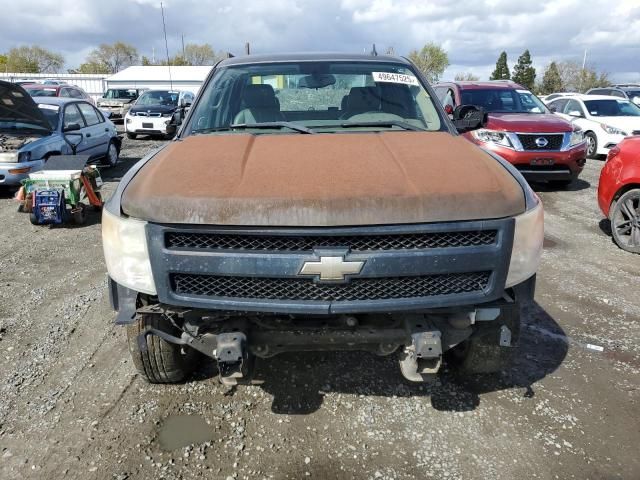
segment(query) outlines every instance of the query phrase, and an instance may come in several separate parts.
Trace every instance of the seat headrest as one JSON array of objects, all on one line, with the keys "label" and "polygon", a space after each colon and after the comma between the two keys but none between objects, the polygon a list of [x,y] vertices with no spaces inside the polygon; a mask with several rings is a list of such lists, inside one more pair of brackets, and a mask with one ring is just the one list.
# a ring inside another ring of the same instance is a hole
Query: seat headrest
[{"label": "seat headrest", "polygon": [[348,99],[348,109],[352,111],[375,111],[380,109],[381,103],[381,99],[376,87],[351,87]]},{"label": "seat headrest", "polygon": [[276,108],[278,104],[276,96],[272,86],[267,84],[257,84],[255,85],[250,85],[246,86],[243,93],[242,101],[244,108]]}]

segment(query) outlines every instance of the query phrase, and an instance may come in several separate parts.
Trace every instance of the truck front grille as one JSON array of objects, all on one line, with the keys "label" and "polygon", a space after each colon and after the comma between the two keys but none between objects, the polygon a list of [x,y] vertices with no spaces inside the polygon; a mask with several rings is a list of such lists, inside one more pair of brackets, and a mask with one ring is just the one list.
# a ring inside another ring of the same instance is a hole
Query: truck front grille
[{"label": "truck front grille", "polygon": [[166,248],[173,249],[237,250],[250,251],[311,251],[315,248],[332,247],[347,248],[354,252],[396,250],[411,250],[456,247],[470,247],[496,244],[497,230],[489,229],[479,230],[444,232],[430,232],[410,234],[356,235],[325,236],[319,235],[263,235],[211,233],[180,231],[167,233],[165,239]]},{"label": "truck front grille", "polygon": [[[564,139],[564,134],[518,134],[518,138],[520,141],[524,150],[537,150],[541,151],[556,150],[560,150]],[[536,140],[542,138],[548,141],[546,145],[541,147],[537,145]]]},{"label": "truck front grille", "polygon": [[325,301],[330,302],[368,300],[405,299],[482,292],[487,288],[492,272],[479,272],[439,274],[411,277],[365,278],[356,278],[347,283],[334,284],[316,283],[311,280],[291,278],[267,278],[186,274],[171,274],[171,287],[177,295],[257,300]]}]

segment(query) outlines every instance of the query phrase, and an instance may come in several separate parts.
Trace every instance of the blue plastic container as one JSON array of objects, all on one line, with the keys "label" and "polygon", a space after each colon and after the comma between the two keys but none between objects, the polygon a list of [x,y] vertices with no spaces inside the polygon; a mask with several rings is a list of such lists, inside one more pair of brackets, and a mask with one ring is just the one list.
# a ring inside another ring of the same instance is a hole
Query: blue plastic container
[{"label": "blue plastic container", "polygon": [[56,189],[54,190],[42,190],[34,192],[34,204],[33,213],[39,224],[63,224],[66,210],[64,190],[60,189]]}]

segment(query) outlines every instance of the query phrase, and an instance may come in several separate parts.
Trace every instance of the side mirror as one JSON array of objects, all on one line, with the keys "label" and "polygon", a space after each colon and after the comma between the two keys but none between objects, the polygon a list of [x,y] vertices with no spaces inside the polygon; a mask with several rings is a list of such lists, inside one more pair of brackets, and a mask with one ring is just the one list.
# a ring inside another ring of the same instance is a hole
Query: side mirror
[{"label": "side mirror", "polygon": [[547,108],[553,113],[557,113],[557,107],[555,106],[551,106]]},{"label": "side mirror", "polygon": [[567,113],[569,114],[567,115],[574,117],[581,118],[585,116],[580,112],[578,111],[571,111]]},{"label": "side mirror", "polygon": [[64,132],[68,132],[77,131],[81,129],[81,128],[79,124],[69,124],[64,128]]},{"label": "side mirror", "polygon": [[452,115],[454,111],[454,109],[452,105],[448,104],[444,106],[444,110],[447,115]]},{"label": "side mirror", "polygon": [[453,123],[459,133],[463,133],[481,128],[485,126],[487,122],[487,113],[481,108],[474,105],[459,105],[453,111]]}]

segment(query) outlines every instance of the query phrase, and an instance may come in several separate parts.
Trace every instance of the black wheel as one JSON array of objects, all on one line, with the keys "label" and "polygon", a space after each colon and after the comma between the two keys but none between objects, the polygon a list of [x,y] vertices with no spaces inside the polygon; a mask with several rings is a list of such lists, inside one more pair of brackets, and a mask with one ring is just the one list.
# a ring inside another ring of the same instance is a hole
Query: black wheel
[{"label": "black wheel", "polygon": [[128,139],[135,139],[137,138],[137,134],[128,132],[126,132],[126,135]]},{"label": "black wheel", "polygon": [[459,373],[464,375],[483,374],[500,372],[510,366],[514,350],[513,346],[500,346],[501,328],[504,324],[509,330],[511,335],[511,345],[515,345],[519,336],[520,324],[519,307],[504,309],[499,318],[490,322],[479,322],[472,337],[445,353],[446,361]]},{"label": "black wheel", "polygon": [[117,146],[112,140],[109,144],[107,152],[104,158],[102,159],[101,164],[109,167],[113,167],[117,164],[119,157],[119,152]]},{"label": "black wheel", "polygon": [[72,214],[73,221],[78,225],[82,225],[86,222],[87,214],[87,210],[85,205],[81,202],[80,202],[76,205],[76,209]]},{"label": "black wheel", "polygon": [[585,134],[585,138],[587,141],[587,158],[597,158],[597,153],[598,145],[597,136],[592,132],[588,132]]},{"label": "black wheel", "polygon": [[640,253],[640,189],[633,189],[626,192],[617,200],[612,209],[610,214],[612,235],[617,245],[624,250],[633,253]]},{"label": "black wheel", "polygon": [[157,329],[178,337],[181,333],[160,315],[152,314],[141,314],[135,323],[127,326],[128,343],[133,362],[139,374],[151,383],[174,383],[183,381],[192,373],[196,366],[197,351],[187,347],[183,347],[167,342],[156,335],[150,334],[139,340],[139,335],[151,328]]},{"label": "black wheel", "polygon": [[39,225],[38,219],[37,218],[35,214],[35,213],[31,212],[29,216],[30,222],[31,224],[35,225]]}]

